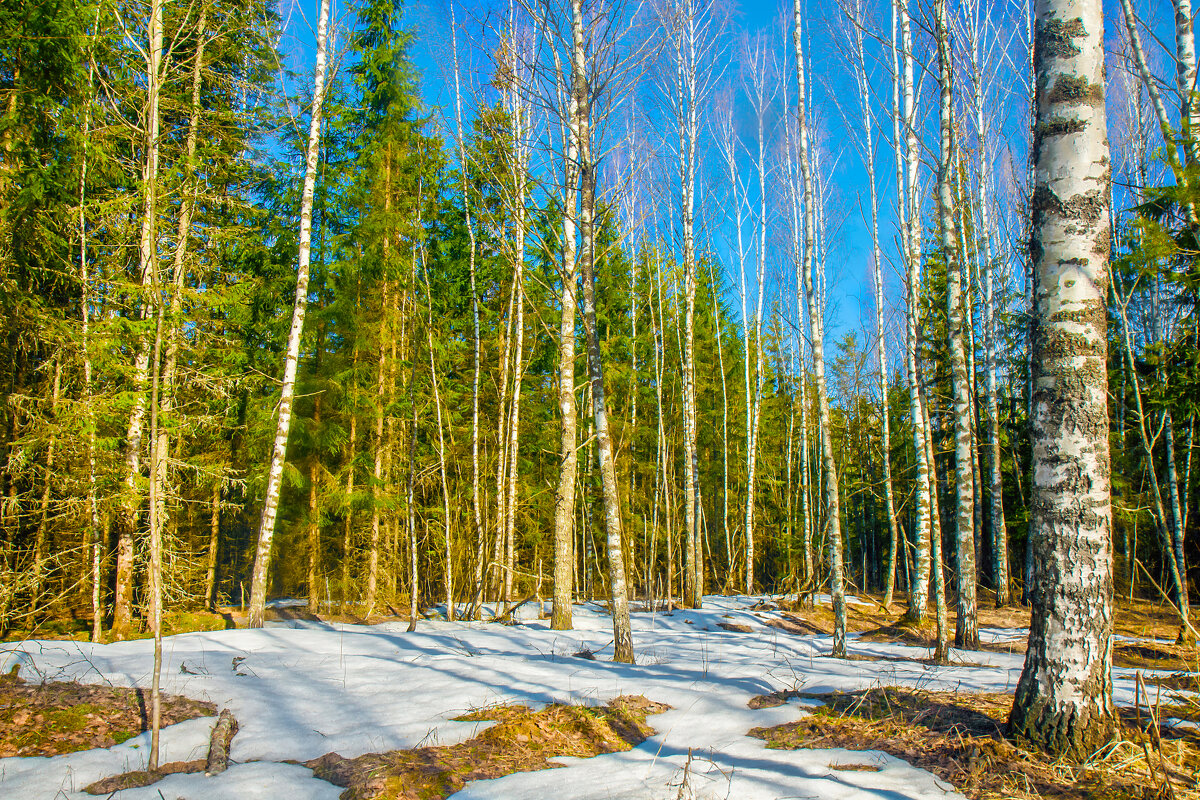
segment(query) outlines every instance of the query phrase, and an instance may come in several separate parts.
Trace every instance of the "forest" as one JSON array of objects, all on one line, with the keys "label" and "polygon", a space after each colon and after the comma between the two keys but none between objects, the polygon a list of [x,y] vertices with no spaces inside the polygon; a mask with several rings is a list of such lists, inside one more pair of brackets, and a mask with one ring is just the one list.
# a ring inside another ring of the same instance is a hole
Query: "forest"
[{"label": "forest", "polygon": [[[564,582],[579,597],[607,596],[615,527],[628,594],[698,601],[704,591],[817,591],[837,569],[853,591],[901,594],[923,619],[933,562],[948,573],[937,603],[1020,602],[1029,585],[1030,337],[1028,241],[1031,33],[1028,6],[954,3],[948,79],[921,55],[936,52],[933,11],[849,1],[814,7],[793,44],[780,10],[750,33],[703,1],[614,10],[591,23],[585,48],[592,154],[583,162],[571,123],[569,31],[543,7],[453,8],[436,108],[423,99],[413,31],[399,3],[365,2],[326,22],[316,88],[286,69],[278,7],[205,1],[185,6],[35,3],[4,18],[3,99],[3,547],[0,625],[12,629],[65,613],[121,635],[146,616],[151,530],[156,527],[165,608],[250,603],[252,591],[362,609],[520,599]],[[1188,631],[1187,596],[1196,579],[1194,447],[1198,325],[1185,174],[1197,150],[1191,98],[1172,75],[1196,74],[1183,47],[1148,61],[1143,43],[1161,22],[1125,4],[1107,38],[1113,173],[1113,260],[1108,336],[1116,587],[1121,594],[1166,593]],[[949,152],[940,162],[935,90],[944,79],[952,106]],[[796,96],[796,54],[822,73]],[[587,171],[591,221],[579,218],[579,170]],[[953,239],[943,240],[938,218],[949,214]],[[950,197],[933,197],[943,169]]]},{"label": "forest", "polygon": [[[261,628],[275,599],[302,600],[311,615],[468,620],[551,598],[553,630],[571,629],[573,604],[600,601],[614,620],[614,661],[635,661],[629,606],[701,609],[712,595],[789,594],[833,609],[833,656],[845,655],[847,597],[869,598],[933,635],[935,658],[979,646],[982,609],[1030,605],[1039,558],[1036,528],[1041,436],[1057,416],[1039,409],[1043,360],[1096,347],[1104,360],[1064,380],[1101,392],[1094,425],[1112,457],[1075,477],[1111,501],[1111,549],[1086,553],[1112,572],[1095,590],[1166,604],[1180,643],[1196,642],[1189,604],[1200,578],[1200,468],[1193,469],[1200,383],[1200,293],[1195,186],[1200,150],[1195,44],[1189,0],[1118,0],[1103,8],[1103,84],[1067,77],[1039,85],[1039,58],[1065,60],[1079,31],[1038,21],[1029,0],[821,0],[741,8],[715,0],[513,0],[488,4],[373,0],[297,5],[259,0],[28,0],[0,11],[0,631],[17,638],[76,632],[100,643],[161,631],[163,615],[232,608]],[[1040,216],[1057,207],[1107,231],[1108,276],[1101,276],[1099,345],[1037,324]],[[1059,100],[1108,112],[1102,191],[1071,207],[1038,183],[1035,140],[1075,136],[1085,123],[1038,112]]]}]

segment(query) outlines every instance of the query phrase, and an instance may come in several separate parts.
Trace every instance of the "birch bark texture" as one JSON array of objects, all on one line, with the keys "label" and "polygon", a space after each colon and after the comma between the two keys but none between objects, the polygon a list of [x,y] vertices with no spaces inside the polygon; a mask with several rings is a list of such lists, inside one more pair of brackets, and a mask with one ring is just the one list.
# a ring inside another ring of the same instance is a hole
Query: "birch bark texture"
[{"label": "birch bark texture", "polygon": [[1034,53],[1037,104],[1035,125],[1031,241],[1034,299],[1031,535],[1034,547],[1031,627],[1028,650],[1009,722],[1010,733],[1050,752],[1087,759],[1110,739],[1113,728],[1111,657],[1112,612],[1110,471],[1106,385],[1106,299],[1108,290],[1110,167],[1105,111],[1103,15],[1100,0],[1039,0],[1036,5]]},{"label": "birch bark texture", "polygon": [[271,463],[258,535],[253,571],[248,627],[263,627],[267,580],[290,426],[300,346],[307,303],[311,249],[312,215],[319,150],[321,114],[325,90],[327,42],[331,0],[322,0],[319,15],[311,122],[306,151],[306,169],[302,194],[297,279],[292,322],[290,327]]},{"label": "birch bark texture", "polygon": [[811,341],[814,380],[816,387],[820,430],[822,474],[827,520],[830,593],[835,621],[832,656],[838,659],[846,655],[846,613],[843,580],[839,486],[831,439],[830,408],[826,383],[823,347],[823,317],[814,286],[814,272],[824,268],[813,259],[816,250],[815,233],[815,204],[806,115],[807,93],[803,44],[801,0],[795,0],[793,8],[794,23],[793,36],[797,82],[797,121],[800,171],[804,202],[804,245],[801,265],[803,288],[807,303],[809,332]]},{"label": "birch bark texture", "polygon": [[583,284],[583,311],[588,361],[588,375],[602,488],[609,575],[610,603],[614,633],[613,658],[614,662],[635,663],[622,543],[622,529],[614,450],[609,428],[602,358],[597,324],[594,265],[595,261],[595,221],[598,160],[594,155],[592,135],[595,86],[587,71],[588,57],[586,45],[583,0],[571,0],[572,57],[575,74],[583,76],[582,88],[575,104],[580,183],[580,246],[579,259]]},{"label": "birch bark texture", "polygon": [[967,360],[961,260],[964,256],[957,237],[951,176],[954,158],[953,81],[950,38],[946,0],[937,0],[935,34],[938,52],[940,145],[938,165],[937,200],[941,246],[947,269],[947,314],[953,390],[955,459],[956,560],[958,586],[955,643],[959,648],[976,649],[979,644],[976,608],[974,522],[973,448],[971,426],[973,417]]},{"label": "birch bark texture", "polygon": [[572,57],[566,94],[567,106],[565,133],[561,279],[561,312],[559,333],[558,400],[560,416],[560,469],[555,501],[554,524],[554,592],[551,627],[555,630],[567,630],[573,627],[572,613],[574,542],[574,522],[578,465],[576,388],[575,384],[577,288],[577,211],[579,196],[578,143],[578,112],[580,96],[586,89],[578,60]]}]

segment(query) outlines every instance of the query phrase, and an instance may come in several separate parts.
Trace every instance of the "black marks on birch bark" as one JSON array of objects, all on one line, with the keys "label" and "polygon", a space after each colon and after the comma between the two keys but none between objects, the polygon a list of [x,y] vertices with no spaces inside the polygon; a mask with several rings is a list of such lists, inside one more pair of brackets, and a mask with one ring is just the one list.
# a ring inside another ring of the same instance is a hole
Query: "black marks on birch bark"
[{"label": "black marks on birch bark", "polygon": [[1079,17],[1068,20],[1052,19],[1038,26],[1035,47],[1035,57],[1038,61],[1039,73],[1042,60],[1051,58],[1068,59],[1079,55],[1082,51],[1075,43],[1075,39],[1082,38],[1087,35],[1082,21]]}]

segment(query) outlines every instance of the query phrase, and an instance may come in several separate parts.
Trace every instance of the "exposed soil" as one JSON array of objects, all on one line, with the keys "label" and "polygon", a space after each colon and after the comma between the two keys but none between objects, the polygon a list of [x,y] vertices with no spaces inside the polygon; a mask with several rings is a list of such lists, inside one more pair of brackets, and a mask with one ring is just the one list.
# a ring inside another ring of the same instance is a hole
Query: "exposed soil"
[{"label": "exposed soil", "polygon": [[[22,680],[14,672],[0,678],[0,757],[54,756],[89,749],[110,747],[148,730],[150,695],[148,690],[87,685],[65,682],[29,683]],[[217,714],[213,704],[165,694],[161,698],[163,727],[187,720]]]},{"label": "exposed soil", "polygon": [[1123,711],[1121,738],[1089,763],[1076,766],[1021,749],[1003,736],[1003,728],[1013,700],[1010,694],[959,694],[884,687],[859,692],[813,695],[793,691],[754,698],[750,707],[766,707],[802,697],[818,699],[825,703],[800,720],[775,727],[753,729],[749,734],[766,741],[768,747],[781,749],[834,748],[884,751],[930,772],[954,786],[972,800],[1184,800],[1199,798],[1200,740],[1193,734],[1136,722],[1148,723],[1149,711]]},{"label": "exposed soil", "polygon": [[[1114,604],[1114,634],[1146,640],[1139,642],[1114,642],[1113,665],[1119,668],[1185,671],[1200,671],[1200,653],[1195,646],[1176,643],[1179,632],[1178,616],[1166,604],[1139,599],[1133,601],[1117,598]],[[859,598],[869,604],[847,604],[847,631],[860,633],[862,641],[899,643],[928,648],[934,647],[936,634],[932,612],[926,622],[918,626],[903,619],[904,595],[900,594],[890,607],[884,608],[881,597],[858,593]],[[781,620],[762,620],[765,624],[796,635],[831,634],[833,630],[833,611],[824,607],[810,608],[801,602],[789,601],[768,606],[783,612]],[[990,601],[990,593],[981,590],[977,621],[980,628],[1021,629],[1029,627],[1029,609],[1015,604],[996,609]],[[1026,638],[1019,637],[1009,641],[985,643],[979,649],[990,652],[1025,653]],[[956,615],[951,597],[947,624],[952,636]]]},{"label": "exposed soil", "polygon": [[645,740],[653,732],[646,722],[646,716],[668,710],[668,706],[637,696],[621,696],[602,707],[551,705],[539,711],[516,705],[489,707],[455,719],[462,721],[493,720],[497,723],[470,740],[455,745],[426,747],[366,755],[349,760],[333,752],[305,764],[320,778],[347,789],[341,795],[342,800],[440,800],[463,788],[468,781],[501,777],[513,773],[554,768],[551,758],[562,756],[585,757],[628,750]]}]

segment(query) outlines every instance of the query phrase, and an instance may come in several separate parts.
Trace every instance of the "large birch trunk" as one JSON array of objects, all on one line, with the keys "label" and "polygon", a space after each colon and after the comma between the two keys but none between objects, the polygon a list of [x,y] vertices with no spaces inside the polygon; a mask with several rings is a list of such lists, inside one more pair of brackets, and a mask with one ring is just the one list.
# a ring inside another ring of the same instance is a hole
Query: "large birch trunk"
[{"label": "large birch trunk", "polygon": [[297,280],[292,321],[290,329],[275,434],[262,515],[258,532],[253,572],[248,627],[263,627],[267,584],[271,555],[271,547],[278,510],[299,358],[299,352],[308,297],[308,285],[311,250],[312,212],[319,153],[321,114],[325,93],[327,39],[330,13],[330,0],[322,0],[319,15],[312,112],[306,154],[306,169],[302,195]]},{"label": "large birch trunk", "polygon": [[1109,278],[1109,152],[1105,120],[1103,12],[1099,0],[1039,0],[1036,9],[1035,57],[1038,105],[1034,137],[1035,183],[1032,204],[1032,253],[1036,298],[1034,351],[1033,476],[1030,529],[1035,552],[1030,641],[1009,722],[1009,732],[1049,751],[1086,759],[1109,741],[1114,725],[1111,664],[1112,620],[1110,466],[1108,441],[1106,303]]}]

